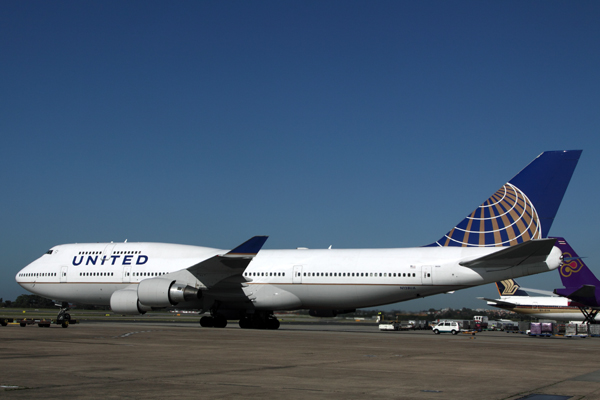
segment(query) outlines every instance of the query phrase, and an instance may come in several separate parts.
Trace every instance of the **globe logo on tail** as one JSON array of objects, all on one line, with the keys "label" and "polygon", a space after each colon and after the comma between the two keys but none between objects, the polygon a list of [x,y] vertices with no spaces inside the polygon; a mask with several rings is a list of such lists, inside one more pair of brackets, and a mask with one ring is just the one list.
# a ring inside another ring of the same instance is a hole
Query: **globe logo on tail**
[{"label": "globe logo on tail", "polygon": [[511,183],[507,183],[495,193],[454,228],[438,243],[444,246],[480,247],[501,246],[508,246],[524,242],[533,239],[540,239],[542,235],[541,223],[537,211],[525,193]]}]

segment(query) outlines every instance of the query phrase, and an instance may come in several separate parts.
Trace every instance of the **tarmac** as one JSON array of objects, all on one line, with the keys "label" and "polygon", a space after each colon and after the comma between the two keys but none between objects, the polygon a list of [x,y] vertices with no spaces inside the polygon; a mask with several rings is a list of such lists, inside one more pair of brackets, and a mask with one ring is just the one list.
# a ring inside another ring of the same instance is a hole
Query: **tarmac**
[{"label": "tarmac", "polygon": [[279,330],[243,330],[235,326],[224,328],[203,328],[193,323],[85,322],[67,328],[8,325],[0,328],[0,397],[9,399],[38,397],[51,398],[156,399],[221,398],[348,399],[381,398],[412,399],[600,399],[600,338],[529,337],[524,335],[500,332],[484,332],[474,335],[435,335],[430,331],[380,332],[374,324],[282,324]]}]

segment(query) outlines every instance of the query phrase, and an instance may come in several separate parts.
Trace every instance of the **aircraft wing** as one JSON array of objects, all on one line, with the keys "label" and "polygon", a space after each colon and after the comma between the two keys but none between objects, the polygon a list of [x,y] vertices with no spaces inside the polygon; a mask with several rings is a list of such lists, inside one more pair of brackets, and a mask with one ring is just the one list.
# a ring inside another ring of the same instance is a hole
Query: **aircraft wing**
[{"label": "aircraft wing", "polygon": [[516,304],[514,303],[509,302],[496,299],[491,299],[482,297],[478,297],[478,299],[483,300],[490,302],[494,302],[498,307],[512,308],[516,307]]},{"label": "aircraft wing", "polygon": [[207,290],[219,284],[220,289],[228,286],[240,288],[240,285],[249,281],[252,279],[243,277],[242,273],[251,261],[257,255],[269,236],[255,236],[227,253],[222,255],[217,255],[205,260],[186,269],[168,274],[169,278],[177,278],[180,276],[186,281],[186,275],[190,274],[200,282]]},{"label": "aircraft wing", "polygon": [[227,253],[223,255],[218,255],[201,262],[186,269],[208,288],[209,288],[226,279],[232,280],[233,277],[239,277],[230,283],[244,283],[248,281],[241,275],[251,261],[257,254],[267,240],[268,236],[255,236]]},{"label": "aircraft wing", "polygon": [[530,264],[544,262],[552,250],[556,241],[555,237],[547,239],[530,240],[504,249],[494,253],[472,260],[464,261],[459,263],[460,265],[471,268],[488,268],[511,267],[517,266],[523,264]]}]

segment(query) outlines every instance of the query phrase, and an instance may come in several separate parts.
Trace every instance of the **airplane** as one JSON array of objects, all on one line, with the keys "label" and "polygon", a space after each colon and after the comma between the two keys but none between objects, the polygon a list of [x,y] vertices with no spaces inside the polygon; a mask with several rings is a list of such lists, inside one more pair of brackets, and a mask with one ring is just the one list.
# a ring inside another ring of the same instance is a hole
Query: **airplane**
[{"label": "airplane", "polygon": [[[584,317],[577,306],[570,305],[571,303],[568,299],[558,296],[551,292],[547,291],[523,288],[513,279],[496,282],[497,289],[500,295],[500,299],[492,299],[483,297],[479,297],[480,300],[486,300],[488,305],[514,312],[520,314],[524,314],[532,317],[555,320],[578,321],[582,321]],[[546,294],[545,296],[530,296],[526,290]]]},{"label": "airplane", "polygon": [[599,323],[596,317],[600,309],[600,281],[566,241],[564,238],[557,238],[557,245],[563,253],[563,262],[559,270],[561,281],[565,287],[553,290],[555,294],[562,296],[570,301],[571,304],[579,308],[584,317],[584,323]]},{"label": "airplane", "polygon": [[[561,297],[555,293],[562,289],[557,289],[553,292],[541,290],[522,288],[513,278],[499,282],[495,282],[501,299],[478,298],[487,301],[487,304],[499,308],[534,317],[557,320],[578,321],[593,323],[600,322],[595,320],[599,309],[596,303],[577,298],[572,300],[566,297]],[[574,292],[582,286],[591,286],[600,287],[600,282],[589,269],[563,237],[554,237],[557,239],[556,246],[562,251],[563,261],[559,269],[562,282],[566,287],[576,287],[567,293]],[[525,290],[544,294],[544,296],[530,296]]]},{"label": "airplane", "polygon": [[[557,269],[561,262],[561,252],[547,236],[582,150],[544,152],[440,239],[426,246],[413,248],[368,249],[316,249],[260,250],[268,237],[258,235],[230,251],[198,246],[157,243],[98,243],[57,245],[17,273],[16,282],[30,292],[62,302],[57,320],[68,326],[70,303],[108,305],[117,314],[140,314],[158,308],[173,307],[211,312],[200,319],[200,326],[223,328],[231,320],[239,320],[240,328],[277,329],[280,322],[274,317],[274,311],[309,309],[312,316],[327,317],[361,308],[394,303]],[[462,184],[473,184],[466,179]]]}]

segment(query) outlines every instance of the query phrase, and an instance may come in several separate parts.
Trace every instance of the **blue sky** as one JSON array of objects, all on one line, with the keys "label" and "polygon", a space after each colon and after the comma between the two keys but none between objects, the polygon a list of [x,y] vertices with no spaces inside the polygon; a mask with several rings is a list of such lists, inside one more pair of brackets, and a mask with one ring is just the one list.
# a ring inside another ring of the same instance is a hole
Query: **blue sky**
[{"label": "blue sky", "polygon": [[[2,222],[0,232],[0,298],[13,299],[24,292],[13,280],[17,271],[56,244],[78,242],[129,241],[174,242],[230,249],[253,235],[270,235],[264,248],[335,248],[420,246],[437,240],[544,150],[583,149],[583,153],[550,234],[565,236],[597,274],[600,251],[597,241],[600,154],[600,4],[596,2],[519,1],[491,2],[400,1],[178,2],[35,2],[5,1],[0,6],[0,131],[2,135],[0,158]],[[495,287],[487,286],[392,306],[401,309],[481,306],[476,296],[495,296]],[[550,290],[561,285],[556,272],[521,279],[523,285]]]}]

